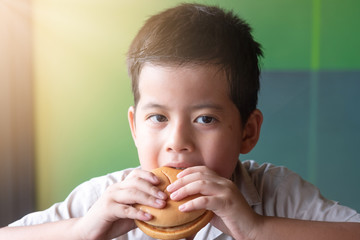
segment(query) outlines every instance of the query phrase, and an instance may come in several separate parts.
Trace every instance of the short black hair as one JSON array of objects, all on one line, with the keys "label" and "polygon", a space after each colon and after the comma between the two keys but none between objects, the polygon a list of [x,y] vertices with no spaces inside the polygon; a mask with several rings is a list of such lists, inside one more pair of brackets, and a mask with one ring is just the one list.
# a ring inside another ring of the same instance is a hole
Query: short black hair
[{"label": "short black hair", "polygon": [[208,6],[200,4],[192,4],[188,3],[171,8],[149,18],[134,39],[129,49],[127,57],[128,71],[132,81],[135,108],[140,98],[138,87],[139,75],[145,63],[164,65],[205,64],[214,64],[225,70],[229,87],[229,96],[239,110],[243,124],[245,124],[252,111],[256,109],[260,84],[259,79],[260,73],[259,58],[263,55],[260,44],[255,41],[251,33],[252,29],[247,23],[231,11],[227,11],[216,6]]}]

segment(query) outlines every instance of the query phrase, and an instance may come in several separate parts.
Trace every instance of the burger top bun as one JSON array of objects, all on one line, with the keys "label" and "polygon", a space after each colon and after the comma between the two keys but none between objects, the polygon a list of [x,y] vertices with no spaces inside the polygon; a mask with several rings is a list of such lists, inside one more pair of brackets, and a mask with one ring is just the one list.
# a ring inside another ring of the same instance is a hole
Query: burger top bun
[{"label": "burger top bun", "polygon": [[155,208],[148,206],[137,204],[136,203],[135,207],[145,212],[150,213],[153,217],[150,221],[146,221],[147,224],[152,225],[158,227],[172,227],[182,225],[190,222],[194,220],[204,214],[208,210],[197,210],[189,212],[182,212],[178,210],[178,207],[184,203],[200,196],[200,194],[190,196],[180,201],[174,201],[170,199],[169,194],[166,190],[166,187],[177,180],[177,174],[183,170],[179,169],[176,169],[168,167],[162,167],[153,170],[152,172],[159,178],[160,182],[157,186],[160,190],[165,192],[168,196],[167,203],[165,207],[161,209]]}]

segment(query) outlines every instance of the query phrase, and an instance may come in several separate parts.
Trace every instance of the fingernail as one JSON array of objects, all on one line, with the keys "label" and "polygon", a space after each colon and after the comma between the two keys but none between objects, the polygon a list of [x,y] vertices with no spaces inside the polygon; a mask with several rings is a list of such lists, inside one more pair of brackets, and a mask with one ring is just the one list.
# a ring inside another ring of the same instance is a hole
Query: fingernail
[{"label": "fingernail", "polygon": [[153,176],[153,180],[155,183],[159,183],[159,179],[155,176]]},{"label": "fingernail", "polygon": [[181,178],[183,173],[184,172],[181,172],[177,174],[177,178]]},{"label": "fingernail", "polygon": [[176,192],[175,192],[170,195],[171,199],[177,198],[176,197],[178,194],[177,190]]},{"label": "fingernail", "polygon": [[164,192],[160,191],[157,193],[157,194],[159,198],[164,200],[168,197],[167,196]]},{"label": "fingernail", "polygon": [[169,192],[171,192],[173,190],[174,186],[175,185],[171,184],[167,186],[166,190]]},{"label": "fingernail", "polygon": [[183,204],[178,207],[178,208],[180,211],[184,211],[186,208],[185,204]]},{"label": "fingernail", "polygon": [[146,218],[147,219],[151,219],[152,217],[152,215],[146,212],[145,211],[144,215]]},{"label": "fingernail", "polygon": [[157,205],[161,206],[165,204],[165,201],[164,201],[160,199],[156,199],[155,201]]}]

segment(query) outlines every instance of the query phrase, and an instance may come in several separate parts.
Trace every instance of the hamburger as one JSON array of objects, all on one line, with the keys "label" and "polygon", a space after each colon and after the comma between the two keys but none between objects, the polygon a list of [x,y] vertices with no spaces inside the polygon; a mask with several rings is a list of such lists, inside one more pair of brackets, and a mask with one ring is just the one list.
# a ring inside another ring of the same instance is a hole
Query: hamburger
[{"label": "hamburger", "polygon": [[135,220],[136,225],[146,234],[151,237],[161,239],[179,239],[188,237],[196,233],[208,223],[213,218],[213,212],[206,210],[197,210],[189,212],[182,212],[178,210],[179,206],[188,201],[201,196],[200,194],[190,196],[179,201],[174,201],[170,199],[169,194],[166,190],[167,186],[177,180],[177,174],[183,170],[167,167],[160,167],[151,171],[160,179],[159,189],[165,192],[168,196],[165,207],[161,209],[156,208],[139,204],[134,207],[150,214],[154,217],[150,220],[145,222],[139,220]]}]

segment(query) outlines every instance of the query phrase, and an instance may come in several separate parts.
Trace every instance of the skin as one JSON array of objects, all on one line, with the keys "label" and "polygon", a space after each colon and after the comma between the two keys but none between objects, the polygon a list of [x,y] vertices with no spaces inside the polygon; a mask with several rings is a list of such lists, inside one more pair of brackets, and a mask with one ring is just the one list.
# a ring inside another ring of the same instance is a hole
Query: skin
[{"label": "skin", "polygon": [[[230,99],[228,93],[225,75],[216,68],[211,66],[203,67],[164,67],[145,65],[140,75],[139,83],[140,99],[135,110],[132,106],[129,110],[129,121],[134,141],[137,148],[140,162],[142,169],[149,171],[160,166],[166,166],[186,168],[196,166],[206,166],[222,177],[229,178],[233,172],[242,148],[244,131],[242,130],[240,114],[236,107]],[[262,118],[261,114],[257,109],[256,113],[260,126]],[[250,149],[246,145],[246,152]]]},{"label": "skin", "polygon": [[[160,66],[145,65],[141,73],[139,83],[140,98],[136,110],[132,106],[129,110],[129,121],[134,141],[137,147],[142,170],[150,170],[162,166],[188,168],[178,177],[184,177],[175,185],[170,186],[167,190],[171,192],[183,186],[181,190],[173,193],[171,197],[176,200],[199,192],[205,196],[188,203],[181,210],[185,211],[200,207],[204,204],[210,205],[208,209],[215,211],[216,216],[225,216],[222,211],[218,211],[215,206],[222,206],[228,210],[228,214],[233,215],[232,200],[229,194],[230,199],[224,198],[228,191],[238,192],[235,185],[229,180],[238,161],[239,154],[249,152],[257,142],[262,121],[262,113],[258,110],[254,111],[244,129],[241,122],[240,114],[233,102],[229,98],[227,82],[224,72],[213,66],[160,67]],[[213,221],[218,227],[221,222],[219,217],[215,217]],[[240,193],[241,202],[246,203]]]},{"label": "skin", "polygon": [[0,239],[21,239],[25,236],[29,239],[110,239],[123,234],[135,228],[134,219],[149,220],[152,216],[132,207],[135,202],[159,208],[165,207],[166,195],[155,186],[160,182],[149,170],[162,166],[182,167],[187,168],[178,175],[179,179],[167,188],[173,200],[179,200],[187,196],[199,193],[203,195],[179,207],[181,211],[190,211],[203,208],[214,211],[215,217],[210,222],[222,231],[238,240],[253,239],[317,239],[357,239],[360,235],[360,223],[334,223],[305,221],[272,217],[259,216],[251,209],[238,189],[229,179],[237,161],[239,153],[247,153],[255,146],[259,138],[262,116],[258,109],[253,112],[246,124],[241,124],[239,113],[229,98],[227,92],[227,82],[223,73],[213,66],[185,66],[177,67],[145,65],[140,75],[139,87],[140,99],[136,108],[130,107],[128,115],[132,135],[138,151],[141,168],[132,171],[124,181],[111,185],[92,207],[84,217],[66,220],[34,226],[20,227],[8,227],[0,229]]}]

